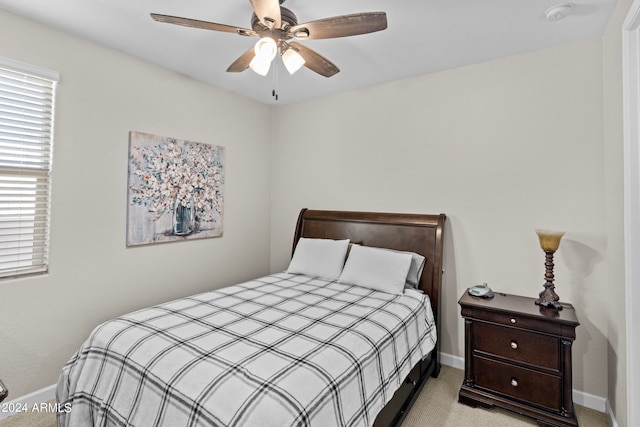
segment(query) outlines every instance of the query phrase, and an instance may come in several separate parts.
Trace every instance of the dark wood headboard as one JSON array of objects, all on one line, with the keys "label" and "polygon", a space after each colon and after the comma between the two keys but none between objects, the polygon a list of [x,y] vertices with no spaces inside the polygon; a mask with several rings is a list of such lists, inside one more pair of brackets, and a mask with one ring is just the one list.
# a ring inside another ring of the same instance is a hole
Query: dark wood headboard
[{"label": "dark wood headboard", "polygon": [[443,241],[443,230],[446,217],[444,214],[431,215],[427,214],[380,213],[366,212],[330,211],[301,209],[298,219],[293,244],[293,251],[300,237],[315,238],[348,239],[353,243],[374,247],[379,247],[419,253],[426,258],[425,265],[419,287],[430,297],[439,332],[440,332],[440,313]]}]

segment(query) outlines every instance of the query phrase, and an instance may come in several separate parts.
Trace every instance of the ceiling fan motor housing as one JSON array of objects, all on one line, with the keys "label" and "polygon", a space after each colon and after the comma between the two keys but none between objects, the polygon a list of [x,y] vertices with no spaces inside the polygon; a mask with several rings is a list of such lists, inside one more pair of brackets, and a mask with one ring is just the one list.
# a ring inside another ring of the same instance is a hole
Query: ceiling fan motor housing
[{"label": "ceiling fan motor housing", "polygon": [[[296,15],[290,10],[284,7],[280,7],[282,24],[280,28],[286,32],[287,29],[298,24]],[[268,27],[260,21],[255,12],[252,15],[251,23],[251,27],[254,31],[259,32],[265,31]]]}]

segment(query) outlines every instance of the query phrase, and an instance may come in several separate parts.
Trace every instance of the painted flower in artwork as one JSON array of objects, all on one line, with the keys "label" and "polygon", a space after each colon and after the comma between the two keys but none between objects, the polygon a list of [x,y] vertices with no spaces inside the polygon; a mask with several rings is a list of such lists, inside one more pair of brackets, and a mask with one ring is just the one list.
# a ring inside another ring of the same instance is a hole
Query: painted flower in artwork
[{"label": "painted flower in artwork", "polygon": [[223,204],[224,164],[224,147],[133,132],[131,138],[129,165],[129,183],[130,205],[144,206],[147,219],[155,223],[161,219],[171,217],[171,227],[160,232],[166,235],[186,236],[209,229],[221,227]]}]

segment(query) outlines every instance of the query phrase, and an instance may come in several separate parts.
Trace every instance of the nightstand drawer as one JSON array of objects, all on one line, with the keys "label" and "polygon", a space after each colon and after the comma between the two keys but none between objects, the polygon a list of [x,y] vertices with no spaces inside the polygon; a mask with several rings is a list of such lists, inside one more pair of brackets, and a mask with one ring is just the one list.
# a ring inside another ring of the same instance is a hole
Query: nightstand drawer
[{"label": "nightstand drawer", "polygon": [[495,355],[536,366],[546,368],[558,372],[560,367],[559,342],[557,338],[536,333],[482,322],[474,322],[473,329],[474,342],[473,346],[475,350]]},{"label": "nightstand drawer", "polygon": [[564,310],[559,312],[552,309],[544,309],[534,303],[535,299],[504,294],[496,293],[494,298],[486,299],[472,297],[467,294],[463,295],[461,302],[462,309],[461,313],[463,317],[513,327],[530,330],[550,335],[554,335],[570,339],[575,339],[575,328],[578,324],[573,307],[569,304],[564,304]]},{"label": "nightstand drawer", "polygon": [[474,357],[475,385],[514,398],[560,412],[561,392],[561,377],[538,372],[512,365],[479,357]]}]

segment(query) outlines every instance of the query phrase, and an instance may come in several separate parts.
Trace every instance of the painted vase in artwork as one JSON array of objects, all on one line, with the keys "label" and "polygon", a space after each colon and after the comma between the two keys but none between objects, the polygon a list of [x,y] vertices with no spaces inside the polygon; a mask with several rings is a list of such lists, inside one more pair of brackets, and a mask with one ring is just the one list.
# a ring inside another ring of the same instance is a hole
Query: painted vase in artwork
[{"label": "painted vase in artwork", "polygon": [[183,198],[176,197],[173,213],[173,226],[172,231],[174,235],[181,236],[185,236],[190,234],[194,231],[195,225],[195,211],[192,197],[188,196]]}]

